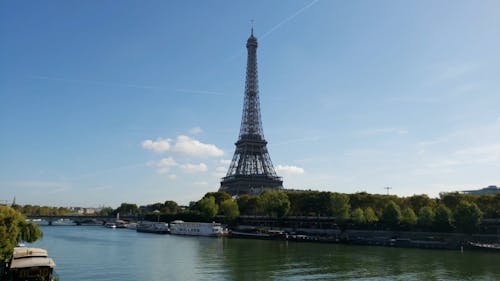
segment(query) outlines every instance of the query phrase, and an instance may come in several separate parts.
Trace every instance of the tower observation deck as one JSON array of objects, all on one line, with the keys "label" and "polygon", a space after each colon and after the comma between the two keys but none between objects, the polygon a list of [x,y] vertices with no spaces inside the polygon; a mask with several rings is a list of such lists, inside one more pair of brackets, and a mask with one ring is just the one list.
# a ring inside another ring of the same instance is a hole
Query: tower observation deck
[{"label": "tower observation deck", "polygon": [[251,34],[247,41],[246,45],[248,53],[247,62],[244,102],[240,131],[238,141],[235,143],[236,149],[226,176],[222,178],[219,191],[223,191],[235,196],[246,194],[258,194],[267,189],[283,189],[281,177],[277,176],[270,158],[267,148],[267,142],[264,137],[261,118],[258,84],[257,59],[256,53],[258,45],[257,39],[253,34],[253,27]]}]

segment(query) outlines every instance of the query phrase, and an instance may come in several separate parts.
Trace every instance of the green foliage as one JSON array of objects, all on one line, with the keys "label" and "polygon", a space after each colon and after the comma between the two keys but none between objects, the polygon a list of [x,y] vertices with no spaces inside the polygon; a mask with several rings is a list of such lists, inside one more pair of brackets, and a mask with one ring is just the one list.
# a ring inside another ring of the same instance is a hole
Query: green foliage
[{"label": "green foliage", "polygon": [[398,226],[401,220],[401,213],[400,208],[394,201],[390,201],[385,208],[383,214],[383,222],[387,224],[388,226],[393,227],[393,228]]},{"label": "green foliage", "polygon": [[70,210],[66,208],[62,207],[49,207],[47,206],[29,205],[30,204],[22,206],[16,205],[15,209],[23,214],[27,216],[50,216],[65,215],[70,213]]},{"label": "green foliage", "polygon": [[482,216],[483,215],[481,211],[475,203],[470,203],[466,201],[461,201],[457,206],[454,213],[454,217],[456,226],[458,230],[468,233],[472,233],[477,230],[481,220]]},{"label": "green foliage", "polygon": [[201,199],[198,203],[198,205],[199,209],[203,216],[207,218],[214,218],[217,214],[219,209],[214,197],[213,196],[209,196]]},{"label": "green foliage", "polygon": [[423,227],[428,228],[429,228],[434,224],[435,214],[432,208],[428,206],[425,206],[421,208],[418,215],[418,224]]},{"label": "green foliage", "polygon": [[364,213],[362,209],[358,207],[352,212],[351,216],[354,223],[358,225],[361,225],[366,223],[366,221]]},{"label": "green foliage", "polygon": [[440,193],[440,200],[445,206],[451,210],[455,210],[460,201],[464,200],[464,195],[461,194],[457,192],[452,192],[450,193]]},{"label": "green foliage", "polygon": [[266,190],[259,196],[262,203],[262,207],[266,214],[272,217],[282,218],[287,214],[290,209],[290,202],[286,193],[282,191]]},{"label": "green foliage", "polygon": [[438,231],[449,231],[451,228],[452,217],[452,213],[450,209],[443,204],[439,204],[435,211],[434,224],[434,228]]},{"label": "green foliage", "polygon": [[260,211],[261,207],[260,197],[256,196],[251,196],[247,194],[244,195],[240,196],[237,199],[237,203],[239,208],[240,214],[245,215],[254,215]]},{"label": "green foliage", "polygon": [[115,214],[119,213],[121,216],[131,216],[139,214],[139,209],[137,205],[135,204],[127,203],[123,203],[114,211],[114,215]]},{"label": "green foliage", "polygon": [[412,208],[415,212],[419,213],[421,208],[426,207],[434,208],[436,204],[434,200],[430,199],[427,195],[414,195],[412,196],[405,199],[407,199],[408,207]]},{"label": "green foliage", "polygon": [[231,199],[231,195],[225,192],[220,192],[221,191],[217,192],[210,192],[206,193],[204,197],[202,198],[210,197],[214,197],[215,201],[216,204],[219,205],[224,201],[230,199]]},{"label": "green foliage", "polygon": [[26,222],[25,217],[19,212],[7,206],[0,206],[0,261],[5,261],[9,260],[13,252],[13,249],[17,243],[23,241],[31,243],[41,238],[44,235],[36,224]]},{"label": "green foliage", "polygon": [[168,200],[163,204],[163,208],[160,210],[164,213],[170,214],[174,214],[178,213],[180,207],[178,205],[175,201]]},{"label": "green foliage", "polygon": [[350,207],[349,202],[349,198],[347,195],[338,193],[331,193],[330,196],[329,200],[329,204],[331,209],[331,213],[336,219],[341,220],[345,220],[349,218],[349,213]]},{"label": "green foliage", "polygon": [[401,216],[401,222],[405,224],[407,226],[413,226],[417,224],[417,217],[415,213],[412,208],[405,208],[402,213]]},{"label": "green foliage", "polygon": [[374,223],[378,222],[379,219],[378,218],[374,211],[371,207],[367,207],[364,212],[366,222],[369,223]]},{"label": "green foliage", "polygon": [[224,215],[225,219],[229,222],[231,222],[235,220],[240,214],[239,210],[238,205],[235,201],[231,199],[227,199],[220,204],[219,209],[222,215]]}]

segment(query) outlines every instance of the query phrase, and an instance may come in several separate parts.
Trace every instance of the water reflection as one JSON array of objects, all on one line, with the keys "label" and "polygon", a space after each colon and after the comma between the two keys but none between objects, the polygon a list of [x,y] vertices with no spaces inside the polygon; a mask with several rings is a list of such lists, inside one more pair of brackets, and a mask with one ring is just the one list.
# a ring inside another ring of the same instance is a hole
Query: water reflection
[{"label": "water reflection", "polygon": [[63,280],[80,281],[95,280],[117,281],[128,280],[266,280],[443,280],[500,280],[500,255],[491,253],[423,250],[341,245],[236,239],[225,239],[147,234],[128,230],[114,230],[98,227],[44,227],[45,237],[34,245],[46,248],[57,263],[57,270]]}]

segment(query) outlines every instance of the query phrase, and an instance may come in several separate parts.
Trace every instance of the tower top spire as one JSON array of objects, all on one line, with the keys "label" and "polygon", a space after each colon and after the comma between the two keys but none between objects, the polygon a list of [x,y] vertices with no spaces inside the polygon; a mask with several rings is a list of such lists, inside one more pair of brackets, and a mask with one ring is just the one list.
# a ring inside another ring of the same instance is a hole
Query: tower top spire
[{"label": "tower top spire", "polygon": [[252,20],[251,18],[251,36],[253,37],[254,22],[253,18]]}]

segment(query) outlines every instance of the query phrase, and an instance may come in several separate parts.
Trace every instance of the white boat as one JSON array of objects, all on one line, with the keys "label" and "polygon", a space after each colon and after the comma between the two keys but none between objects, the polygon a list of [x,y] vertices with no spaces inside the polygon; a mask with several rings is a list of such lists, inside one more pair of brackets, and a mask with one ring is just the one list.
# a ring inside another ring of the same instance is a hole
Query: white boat
[{"label": "white boat", "polygon": [[49,258],[46,250],[39,248],[17,247],[14,250],[12,259],[9,267],[7,280],[54,280],[54,274],[53,270],[56,266],[55,262],[50,258]]},{"label": "white boat", "polygon": [[109,223],[105,223],[104,227],[111,228],[115,229],[116,228],[116,224],[115,223],[107,222]]},{"label": "white boat", "polygon": [[143,221],[139,223],[138,223],[136,227],[136,231],[139,232],[149,233],[164,234],[168,234],[169,232],[168,224],[167,224],[163,222],[157,222]]},{"label": "white boat", "polygon": [[227,234],[227,230],[222,227],[220,223],[214,223],[216,222],[211,223],[193,222],[186,222],[179,220],[170,222],[170,233],[176,235],[182,235],[205,236],[222,236]]}]

